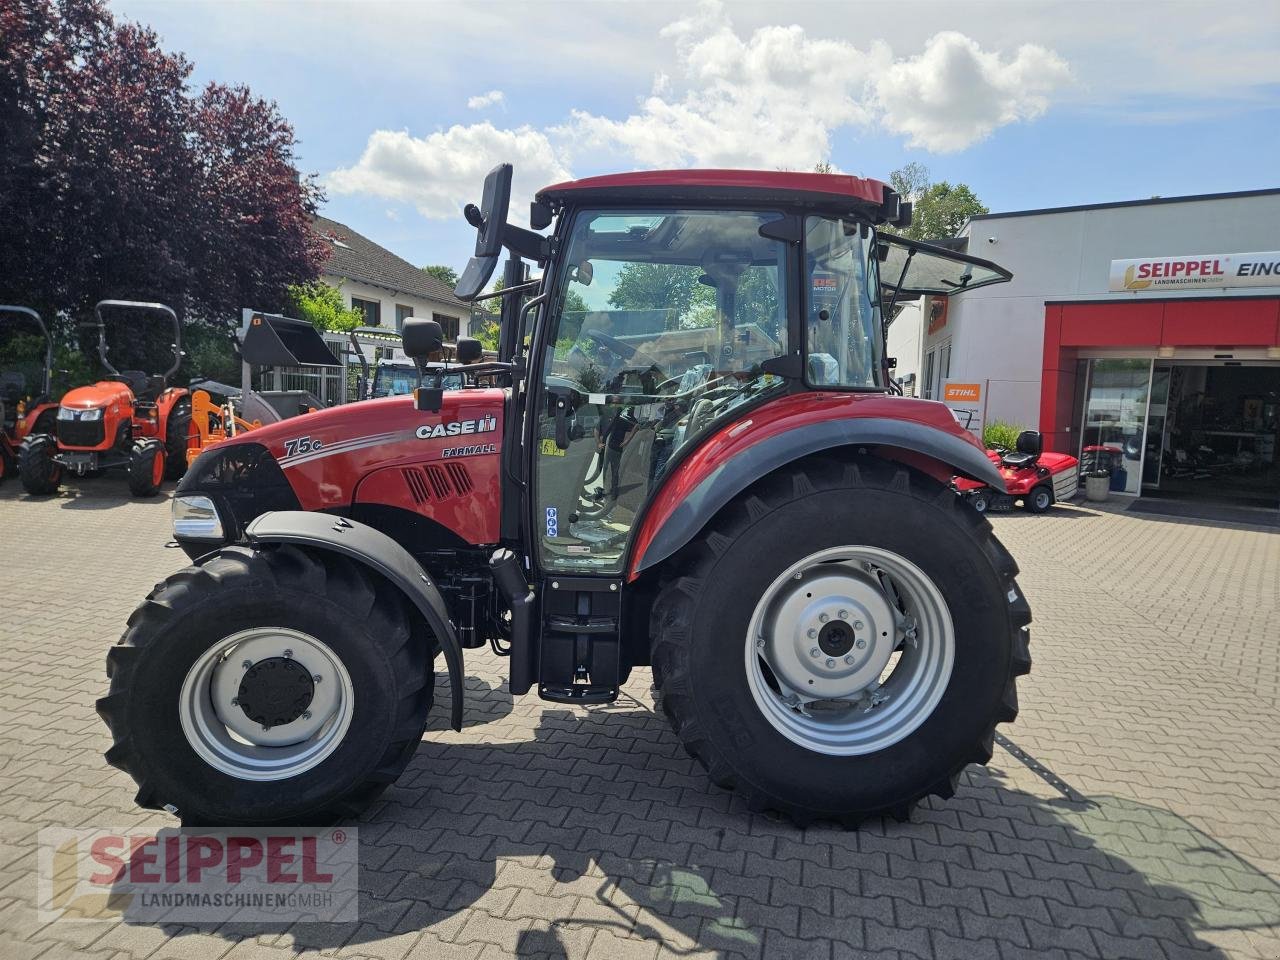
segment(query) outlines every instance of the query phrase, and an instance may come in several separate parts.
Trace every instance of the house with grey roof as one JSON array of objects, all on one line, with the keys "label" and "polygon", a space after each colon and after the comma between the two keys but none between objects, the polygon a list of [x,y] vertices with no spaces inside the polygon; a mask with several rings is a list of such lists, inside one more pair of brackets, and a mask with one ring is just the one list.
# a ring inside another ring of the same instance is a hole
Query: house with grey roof
[{"label": "house with grey roof", "polygon": [[468,334],[471,306],[455,297],[451,288],[434,277],[344,224],[322,217],[316,217],[312,227],[327,243],[331,254],[322,268],[322,281],[340,289],[346,305],[364,312],[365,325],[399,331],[408,316],[433,318],[440,323],[447,342]]}]

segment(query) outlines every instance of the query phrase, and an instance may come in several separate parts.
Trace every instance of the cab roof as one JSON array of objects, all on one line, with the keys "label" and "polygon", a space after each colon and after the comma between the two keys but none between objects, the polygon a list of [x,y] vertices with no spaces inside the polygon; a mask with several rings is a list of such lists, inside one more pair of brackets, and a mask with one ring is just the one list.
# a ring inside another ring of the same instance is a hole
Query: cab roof
[{"label": "cab roof", "polygon": [[896,196],[890,187],[880,181],[847,175],[805,172],[722,169],[687,169],[630,172],[592,177],[555,184],[540,190],[536,198],[556,208],[571,203],[672,200],[775,202],[845,208],[881,208],[895,200]]}]

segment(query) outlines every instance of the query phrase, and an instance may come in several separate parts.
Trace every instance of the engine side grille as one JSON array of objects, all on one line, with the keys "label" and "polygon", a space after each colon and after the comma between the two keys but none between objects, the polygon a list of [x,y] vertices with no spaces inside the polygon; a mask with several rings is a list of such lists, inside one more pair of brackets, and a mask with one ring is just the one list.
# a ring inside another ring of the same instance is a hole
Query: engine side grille
[{"label": "engine side grille", "polygon": [[434,499],[438,501],[453,497],[459,497],[468,494],[474,489],[474,485],[465,466],[455,463],[449,463],[442,466],[435,464],[418,467],[410,467],[402,468],[402,473],[413,501],[417,504],[424,504]]},{"label": "engine side grille", "polygon": [[446,469],[455,491],[460,496],[470,492],[474,488],[466,469],[461,463],[452,463],[446,464]]},{"label": "engine side grille", "polygon": [[69,447],[97,447],[103,444],[105,437],[104,422],[100,419],[96,421],[57,421],[57,437],[60,444]]},{"label": "engine side grille", "polygon": [[412,498],[416,504],[423,504],[430,500],[426,482],[420,470],[414,466],[401,470]]},{"label": "engine side grille", "polygon": [[436,465],[431,465],[425,468],[433,491],[437,499],[445,499],[452,493],[452,489],[444,469]]}]

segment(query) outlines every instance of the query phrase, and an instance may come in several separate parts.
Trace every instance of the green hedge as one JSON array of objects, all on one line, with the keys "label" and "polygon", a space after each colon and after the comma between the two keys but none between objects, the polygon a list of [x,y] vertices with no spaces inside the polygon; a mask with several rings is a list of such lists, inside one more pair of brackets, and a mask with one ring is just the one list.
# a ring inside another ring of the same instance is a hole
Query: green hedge
[{"label": "green hedge", "polygon": [[990,449],[1002,449],[1011,450],[1015,449],[1018,435],[1028,428],[1004,421],[996,420],[985,425],[983,432],[983,440],[986,447]]}]

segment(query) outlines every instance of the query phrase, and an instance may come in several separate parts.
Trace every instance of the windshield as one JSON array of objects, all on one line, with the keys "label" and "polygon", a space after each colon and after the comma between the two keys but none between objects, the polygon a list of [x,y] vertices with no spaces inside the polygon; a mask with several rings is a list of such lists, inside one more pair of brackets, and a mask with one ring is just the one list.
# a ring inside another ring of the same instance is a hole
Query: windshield
[{"label": "windshield", "polygon": [[864,239],[862,226],[828,218],[810,217],[806,220],[805,242],[806,296],[806,381],[813,387],[878,388],[882,386],[881,369],[882,345],[878,306],[874,297],[875,283],[870,275],[870,229]]},{"label": "windshield", "polygon": [[[411,394],[418,385],[418,375],[415,367],[410,365],[384,366],[380,365],[375,372],[371,397],[376,398]],[[442,381],[443,390],[459,389],[463,386],[461,374],[444,375]]]},{"label": "windshield", "polygon": [[569,233],[542,371],[548,388],[566,400],[559,414],[539,410],[538,501],[547,525],[542,542],[542,562],[555,568],[617,569],[635,517],[679,450],[720,423],[751,398],[786,388],[782,377],[762,371],[764,361],[787,354],[787,243],[761,235],[761,228],[782,218],[776,212],[679,209],[579,212]]}]

